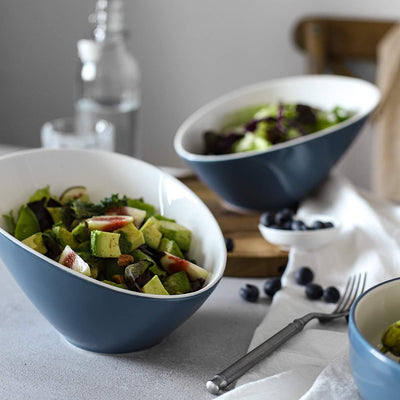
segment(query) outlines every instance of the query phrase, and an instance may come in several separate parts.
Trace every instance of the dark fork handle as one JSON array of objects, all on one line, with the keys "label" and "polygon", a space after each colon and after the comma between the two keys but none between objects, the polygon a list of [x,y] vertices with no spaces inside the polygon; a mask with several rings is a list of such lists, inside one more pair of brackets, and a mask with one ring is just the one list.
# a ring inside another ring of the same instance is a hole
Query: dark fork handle
[{"label": "dark fork handle", "polygon": [[212,394],[217,395],[219,391],[227,388],[231,383],[235,381],[251,368],[264,358],[269,355],[295,335],[301,331],[302,331],[305,325],[314,318],[318,318],[318,314],[313,313],[309,313],[300,318],[294,320],[270,338],[258,346],[224,370],[220,373],[214,376],[212,380],[208,381],[206,385],[208,391]]}]

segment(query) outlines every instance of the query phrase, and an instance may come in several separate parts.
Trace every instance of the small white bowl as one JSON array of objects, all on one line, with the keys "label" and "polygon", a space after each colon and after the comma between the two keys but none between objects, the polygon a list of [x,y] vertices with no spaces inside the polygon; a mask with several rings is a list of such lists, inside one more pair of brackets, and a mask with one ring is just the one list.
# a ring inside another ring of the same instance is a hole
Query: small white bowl
[{"label": "small white bowl", "polygon": [[327,245],[337,237],[339,233],[341,224],[338,220],[326,215],[309,215],[302,217],[294,217],[294,219],[301,220],[309,227],[314,221],[331,222],[334,227],[320,229],[300,231],[287,230],[268,227],[261,224],[258,225],[259,230],[264,238],[266,240],[270,243],[277,245],[286,250],[293,247],[303,250],[313,250],[321,248]]}]

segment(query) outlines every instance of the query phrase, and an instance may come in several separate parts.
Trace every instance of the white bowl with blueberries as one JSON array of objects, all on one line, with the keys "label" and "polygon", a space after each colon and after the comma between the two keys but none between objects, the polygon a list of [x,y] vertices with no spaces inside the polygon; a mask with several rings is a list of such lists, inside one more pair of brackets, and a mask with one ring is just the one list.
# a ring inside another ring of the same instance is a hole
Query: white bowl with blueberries
[{"label": "white bowl with blueberries", "polygon": [[284,249],[288,249],[293,247],[302,250],[315,250],[323,247],[334,241],[338,236],[341,225],[339,220],[327,215],[315,214],[305,215],[300,217],[296,216],[292,210],[285,208],[276,212],[272,212],[268,211],[261,214],[258,227],[261,234],[269,243],[277,245]]}]

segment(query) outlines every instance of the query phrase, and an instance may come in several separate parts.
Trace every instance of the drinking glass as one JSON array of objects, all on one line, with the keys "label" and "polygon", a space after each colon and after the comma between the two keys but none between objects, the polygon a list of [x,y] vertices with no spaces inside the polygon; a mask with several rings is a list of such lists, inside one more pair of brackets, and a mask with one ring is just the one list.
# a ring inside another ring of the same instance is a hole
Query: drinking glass
[{"label": "drinking glass", "polygon": [[102,119],[96,120],[90,125],[83,126],[76,123],[75,119],[71,117],[65,117],[46,122],[41,129],[41,143],[42,147],[51,148],[69,148],[96,149],[108,151],[115,151],[115,130],[114,125],[110,122]]}]

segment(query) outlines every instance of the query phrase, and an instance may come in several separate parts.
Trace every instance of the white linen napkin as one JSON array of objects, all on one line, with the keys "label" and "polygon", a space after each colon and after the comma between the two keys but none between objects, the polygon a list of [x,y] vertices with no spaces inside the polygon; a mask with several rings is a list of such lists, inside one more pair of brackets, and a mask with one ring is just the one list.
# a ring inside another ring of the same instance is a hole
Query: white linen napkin
[{"label": "white linen napkin", "polygon": [[[342,224],[340,235],[335,241],[323,248],[311,251],[302,251],[292,248],[289,253],[288,265],[282,277],[282,289],[274,297],[267,314],[255,332],[249,350],[260,344],[294,319],[311,311],[331,312],[335,306],[319,300],[313,301],[305,298],[304,287],[295,283],[294,272],[298,267],[309,266],[315,273],[314,281],[324,287],[335,286],[343,293],[349,275],[359,272],[368,271],[367,288],[383,281],[400,275],[400,206],[396,206],[371,194],[356,188],[344,177],[332,175],[310,196],[301,205],[298,212],[299,217],[309,214],[327,214],[340,220]],[[361,399],[351,375],[348,356],[349,343],[345,318],[324,324],[312,321],[297,335],[239,379],[234,389],[220,396],[220,400],[256,400],[270,398],[282,400]]]}]

